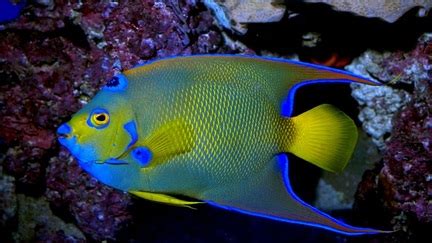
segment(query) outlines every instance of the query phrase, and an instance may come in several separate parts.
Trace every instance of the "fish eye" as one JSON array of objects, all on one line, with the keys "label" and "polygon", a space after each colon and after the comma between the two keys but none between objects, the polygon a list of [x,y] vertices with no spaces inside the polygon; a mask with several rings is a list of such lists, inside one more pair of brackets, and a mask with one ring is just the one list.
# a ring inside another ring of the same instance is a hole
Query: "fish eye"
[{"label": "fish eye", "polygon": [[103,128],[107,126],[110,120],[110,116],[109,116],[108,112],[102,109],[95,109],[91,114],[89,118],[87,123],[92,127],[101,128]]},{"label": "fish eye", "polygon": [[99,126],[102,125],[104,125],[108,123],[109,119],[109,115],[106,113],[96,113],[92,115],[92,123]]}]

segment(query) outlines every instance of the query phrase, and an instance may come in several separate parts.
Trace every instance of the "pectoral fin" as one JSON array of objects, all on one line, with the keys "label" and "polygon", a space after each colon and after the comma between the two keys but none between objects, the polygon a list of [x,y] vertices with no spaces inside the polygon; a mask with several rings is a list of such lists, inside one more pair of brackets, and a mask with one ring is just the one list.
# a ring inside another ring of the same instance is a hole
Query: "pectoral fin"
[{"label": "pectoral fin", "polygon": [[134,195],[145,199],[148,200],[157,202],[181,207],[185,207],[193,209],[195,208],[189,205],[201,204],[205,202],[195,201],[189,201],[183,200],[164,194],[140,191],[130,191],[128,192]]},{"label": "pectoral fin", "polygon": [[173,156],[185,153],[191,151],[195,146],[195,134],[191,126],[182,120],[181,119],[177,119],[162,126],[153,131],[150,135],[137,145],[137,148],[141,147],[146,148],[151,155],[151,161],[148,161],[144,169],[149,169],[166,160]]},{"label": "pectoral fin", "polygon": [[258,175],[245,181],[240,185],[231,185],[223,188],[219,188],[209,191],[203,195],[206,202],[215,206],[251,215],[261,217],[287,222],[312,226],[321,228],[348,235],[354,235],[384,233],[384,231],[366,228],[354,227],[346,224],[339,220],[335,219],[302,201],[293,191],[289,182],[288,175],[288,162],[287,155],[279,155],[269,162],[263,171]]}]

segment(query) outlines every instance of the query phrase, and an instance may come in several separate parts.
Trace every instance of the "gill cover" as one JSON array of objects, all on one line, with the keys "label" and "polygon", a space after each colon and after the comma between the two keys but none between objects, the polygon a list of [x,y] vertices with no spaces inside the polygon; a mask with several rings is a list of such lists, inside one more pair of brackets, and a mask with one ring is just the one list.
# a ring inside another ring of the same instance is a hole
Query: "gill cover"
[{"label": "gill cover", "polygon": [[[101,163],[109,160],[112,161],[121,156],[131,145],[137,141],[137,129],[134,114],[128,98],[126,90],[127,86],[127,80],[121,73],[112,78],[102,90],[85,106],[74,116],[68,124],[72,131],[71,136],[71,142],[63,144],[69,148],[78,159],[82,162],[87,162],[92,161]],[[74,141],[72,141],[72,137],[75,137]]]}]

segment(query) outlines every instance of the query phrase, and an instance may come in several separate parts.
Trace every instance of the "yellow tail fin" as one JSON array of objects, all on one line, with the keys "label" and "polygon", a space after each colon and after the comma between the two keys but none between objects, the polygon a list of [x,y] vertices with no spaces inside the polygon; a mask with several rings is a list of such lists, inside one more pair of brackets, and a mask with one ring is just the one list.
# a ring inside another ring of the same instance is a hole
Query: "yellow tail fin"
[{"label": "yellow tail fin", "polygon": [[343,170],[350,159],[356,145],[358,133],[355,125],[351,118],[335,107],[328,104],[323,104],[288,120],[288,124],[293,125],[293,135],[287,143],[286,151],[290,152],[301,158],[314,164],[323,169],[334,172],[339,172]]}]

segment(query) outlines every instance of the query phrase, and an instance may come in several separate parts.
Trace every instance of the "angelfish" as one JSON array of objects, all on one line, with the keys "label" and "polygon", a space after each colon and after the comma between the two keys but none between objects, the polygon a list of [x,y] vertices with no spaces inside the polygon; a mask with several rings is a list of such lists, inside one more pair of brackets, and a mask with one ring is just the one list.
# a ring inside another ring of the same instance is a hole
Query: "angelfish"
[{"label": "angelfish", "polygon": [[113,76],[96,96],[67,122],[58,128],[59,142],[68,148],[83,169],[105,184],[146,199],[173,205],[189,207],[198,203],[206,203],[219,207],[255,216],[318,227],[349,235],[381,233],[385,231],[366,228],[350,226],[307,204],[294,193],[288,177],[288,152],[293,154],[327,171],[336,172],[342,171],[350,159],[357,141],[357,129],[353,121],[341,111],[329,104],[320,105],[297,116],[292,116],[295,91],[302,86],[323,83],[343,83],[356,82],[373,85],[378,83],[346,72],[310,64],[279,59],[247,56],[204,55],[172,58],[152,62],[123,72]]}]

